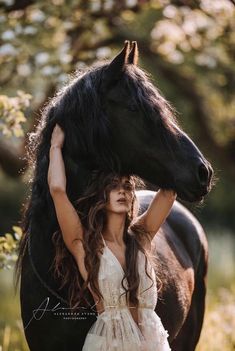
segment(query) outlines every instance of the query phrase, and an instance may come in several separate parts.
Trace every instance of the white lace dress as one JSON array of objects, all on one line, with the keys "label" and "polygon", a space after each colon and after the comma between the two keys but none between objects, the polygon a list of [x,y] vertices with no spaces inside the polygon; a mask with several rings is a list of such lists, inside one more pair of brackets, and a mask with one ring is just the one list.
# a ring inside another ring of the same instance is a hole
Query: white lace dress
[{"label": "white lace dress", "polygon": [[[128,351],[132,350],[137,351],[167,351],[171,350],[168,342],[168,333],[163,326],[161,320],[154,310],[157,302],[157,289],[155,271],[148,261],[148,271],[154,279],[154,285],[149,290],[143,291],[151,286],[152,282],[145,272],[145,257],[143,253],[139,251],[138,256],[139,263],[138,267],[140,275],[139,295],[138,295],[140,303],[138,309],[138,325],[136,324],[126,303],[125,293],[118,299],[120,294],[126,292],[120,284],[124,275],[124,271],[120,263],[116,257],[106,244],[104,238],[104,249],[101,258],[98,278],[100,290],[104,298],[104,311],[98,316],[96,321],[91,327],[87,335],[83,346],[82,351]],[[127,284],[126,278],[123,284]]]}]

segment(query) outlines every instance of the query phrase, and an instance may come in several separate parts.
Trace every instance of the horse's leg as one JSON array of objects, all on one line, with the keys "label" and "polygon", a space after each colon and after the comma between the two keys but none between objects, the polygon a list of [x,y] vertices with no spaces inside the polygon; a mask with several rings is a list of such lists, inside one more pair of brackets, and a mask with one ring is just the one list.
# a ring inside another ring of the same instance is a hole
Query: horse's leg
[{"label": "horse's leg", "polygon": [[206,254],[201,259],[201,268],[197,273],[198,277],[195,278],[195,286],[190,309],[187,317],[179,333],[176,338],[172,341],[171,345],[172,351],[194,351],[198,343],[202,327],[205,309],[206,285],[207,263],[207,259]]}]

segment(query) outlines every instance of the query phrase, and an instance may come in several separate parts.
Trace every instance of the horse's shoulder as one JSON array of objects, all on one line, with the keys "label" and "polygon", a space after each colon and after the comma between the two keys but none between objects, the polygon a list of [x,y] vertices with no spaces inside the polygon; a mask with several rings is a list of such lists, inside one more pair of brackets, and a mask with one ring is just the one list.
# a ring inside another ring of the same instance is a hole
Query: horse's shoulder
[{"label": "horse's shoulder", "polygon": [[198,220],[187,208],[177,201],[176,201],[173,206],[172,210],[167,218],[167,223],[175,233],[179,239],[180,239],[196,266],[200,262],[200,257],[204,257],[203,262],[207,261],[208,251],[208,244],[205,232],[202,226]]},{"label": "horse's shoulder", "polygon": [[[177,231],[182,233],[182,238],[185,237],[185,241],[187,239],[197,241],[204,245],[207,242],[204,229],[203,228],[199,221],[184,205],[177,201],[174,202],[172,209],[167,218],[167,221],[171,228]],[[191,235],[188,234],[191,233]]]}]

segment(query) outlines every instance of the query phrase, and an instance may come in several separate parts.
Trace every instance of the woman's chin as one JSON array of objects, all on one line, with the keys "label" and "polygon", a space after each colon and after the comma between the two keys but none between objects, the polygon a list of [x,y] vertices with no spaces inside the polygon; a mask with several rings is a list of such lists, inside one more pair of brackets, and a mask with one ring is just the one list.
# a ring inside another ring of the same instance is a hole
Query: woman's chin
[{"label": "woman's chin", "polygon": [[126,214],[131,210],[130,206],[123,204],[119,204],[121,205],[110,206],[106,208],[107,212],[111,212],[119,214],[124,213],[122,214]]},{"label": "woman's chin", "polygon": [[115,207],[114,212],[119,213],[123,213],[127,214],[130,210],[128,206],[119,206],[117,207],[119,208]]}]

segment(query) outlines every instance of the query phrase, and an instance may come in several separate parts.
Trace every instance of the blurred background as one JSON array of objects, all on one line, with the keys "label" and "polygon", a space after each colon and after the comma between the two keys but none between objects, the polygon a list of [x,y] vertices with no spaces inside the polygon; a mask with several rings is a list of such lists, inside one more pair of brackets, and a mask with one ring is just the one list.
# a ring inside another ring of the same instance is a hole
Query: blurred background
[{"label": "blurred background", "polygon": [[24,157],[29,133],[34,131],[40,117],[41,108],[55,92],[67,82],[68,76],[76,70],[82,70],[98,60],[110,59],[122,48],[124,40],[137,40],[140,53],[139,65],[149,73],[153,82],[176,109],[179,123],[214,167],[217,183],[202,205],[195,205],[184,203],[200,221],[206,231],[209,242],[209,263],[207,305],[203,329],[197,351],[235,350],[235,157],[235,100],[234,96],[235,74],[235,2],[231,0],[203,0],[199,1],[151,0],[92,0],[83,1],[61,0],[42,1],[24,0],[19,1],[5,0],[0,2],[0,209],[0,351],[23,351],[28,349],[23,335],[19,303],[19,293],[14,295],[12,279],[17,247],[21,234],[19,223],[22,206],[30,193],[30,170]]}]

